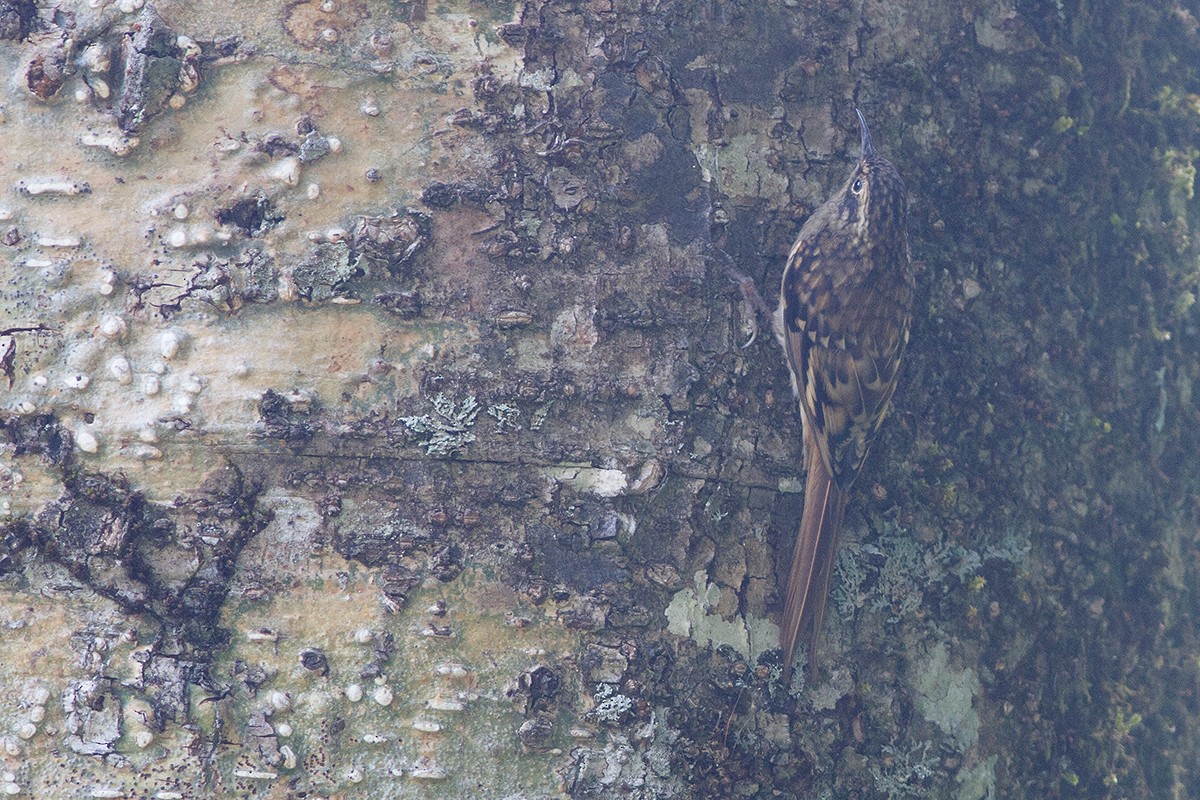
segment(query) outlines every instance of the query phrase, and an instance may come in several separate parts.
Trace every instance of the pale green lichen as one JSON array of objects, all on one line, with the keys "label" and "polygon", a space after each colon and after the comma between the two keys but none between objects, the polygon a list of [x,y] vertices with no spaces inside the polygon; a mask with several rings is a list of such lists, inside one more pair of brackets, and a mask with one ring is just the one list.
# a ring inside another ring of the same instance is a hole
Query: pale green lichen
[{"label": "pale green lichen", "polygon": [[541,471],[547,478],[567,485],[579,492],[604,497],[616,497],[625,493],[628,488],[628,478],[622,470],[613,468],[597,468],[573,465],[547,468]]},{"label": "pale green lichen", "polygon": [[611,723],[618,723],[623,716],[633,708],[633,701],[625,695],[618,693],[612,684],[600,683],[593,694],[593,700],[596,704],[591,713],[599,721]]},{"label": "pale green lichen", "polygon": [[963,752],[972,747],[978,739],[980,719],[973,706],[973,700],[980,691],[980,684],[975,670],[969,668],[960,670],[949,665],[946,645],[939,642],[931,648],[914,672],[913,692],[917,709],[925,719],[935,724],[951,741],[956,750]]},{"label": "pale green lichen", "polygon": [[961,583],[969,584],[986,561],[997,560],[1019,565],[1027,558],[1030,548],[1028,539],[1009,533],[998,543],[978,550],[941,538],[931,544],[922,544],[907,530],[889,525],[877,540],[870,542],[848,543],[841,550],[836,567],[837,573],[831,597],[839,613],[848,617],[861,608],[876,612],[888,611],[888,624],[896,624],[919,608],[926,591],[946,592]]},{"label": "pale green lichen", "polygon": [[491,405],[487,409],[487,414],[495,419],[497,431],[502,432],[519,430],[520,426],[518,422],[520,415],[520,409],[505,403],[499,403]]},{"label": "pale green lichen", "polygon": [[709,611],[718,606],[722,591],[733,591],[708,582],[705,571],[697,571],[694,576],[695,588],[685,588],[676,593],[665,610],[669,632],[675,635],[689,637],[698,642],[715,647],[726,645],[746,658],[756,660],[762,653],[779,646],[779,629],[774,622],[759,617],[738,615],[730,620]]},{"label": "pale green lichen", "polygon": [[[841,667],[836,667],[831,670],[827,680],[811,688],[809,695],[809,699],[814,709],[818,711],[830,711],[836,708],[838,702],[855,690],[854,677],[851,670]],[[802,658],[807,662],[807,654],[801,653]],[[803,674],[804,670],[798,668],[796,671]]]},{"label": "pale green lichen", "polygon": [[884,766],[873,764],[871,770],[875,785],[889,800],[902,800],[906,798],[923,798],[929,796],[927,783],[934,775],[938,765],[938,758],[930,753],[932,742],[922,742],[905,751],[891,745],[886,745],[882,748],[885,758],[880,761]]},{"label": "pale green lichen", "polygon": [[995,765],[997,761],[997,756],[993,755],[983,761],[969,767],[964,766],[957,774],[956,779],[959,784],[956,800],[995,800],[996,795],[995,784]]},{"label": "pale green lichen", "polygon": [[315,302],[323,302],[345,293],[347,282],[361,274],[361,270],[350,262],[350,251],[346,245],[340,243],[320,244],[292,269],[292,279],[300,295],[305,298]]},{"label": "pale green lichen", "polygon": [[408,416],[401,418],[401,423],[413,434],[420,439],[429,456],[448,458],[477,438],[471,429],[481,408],[474,395],[469,396],[460,404],[448,398],[441,392],[432,399],[435,413],[431,415]]},{"label": "pale green lichen", "polygon": [[537,409],[532,413],[529,425],[530,430],[536,431],[541,429],[547,419],[552,402],[545,405]]},{"label": "pale green lichen", "polygon": [[838,574],[832,597],[835,606],[844,616],[851,616],[855,610],[865,608],[875,612],[889,610],[888,622],[893,624],[908,616],[920,606],[925,586],[935,580],[930,568],[937,564],[936,556],[931,558],[914,538],[901,531],[888,531],[875,543],[850,543],[843,547],[837,563]]}]

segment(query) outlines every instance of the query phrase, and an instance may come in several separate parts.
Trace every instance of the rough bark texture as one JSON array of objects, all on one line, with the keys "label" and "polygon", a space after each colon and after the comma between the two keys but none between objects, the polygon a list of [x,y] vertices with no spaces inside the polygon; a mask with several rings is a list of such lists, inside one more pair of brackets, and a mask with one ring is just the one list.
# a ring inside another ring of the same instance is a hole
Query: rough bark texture
[{"label": "rough bark texture", "polygon": [[[395,797],[1200,798],[1199,441],[1195,166],[1200,130],[1200,13],[1192,3],[619,2],[326,2],[195,4],[45,7],[0,0],[0,64],[6,71],[1,176],[0,409],[0,788],[39,797]],[[765,335],[744,349],[748,316],[727,269],[732,263],[771,295],[799,223],[843,178],[856,148],[855,105],[908,183],[919,292],[912,344],[893,412],[851,497],[817,680],[780,685],[777,579],[787,566],[801,508],[800,429],[780,351]]]}]

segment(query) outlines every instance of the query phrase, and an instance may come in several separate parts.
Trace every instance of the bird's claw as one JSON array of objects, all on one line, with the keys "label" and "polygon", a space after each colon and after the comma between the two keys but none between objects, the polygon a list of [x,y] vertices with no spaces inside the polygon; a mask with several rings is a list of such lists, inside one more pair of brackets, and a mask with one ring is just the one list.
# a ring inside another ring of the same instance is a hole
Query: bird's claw
[{"label": "bird's claw", "polygon": [[770,321],[773,311],[758,291],[753,279],[736,269],[732,258],[723,250],[715,248],[713,253],[722,263],[731,282],[737,286],[742,296],[742,311],[745,329],[749,332],[749,337],[745,343],[740,346],[744,349],[756,342],[759,330],[758,317],[761,314]]},{"label": "bird's claw", "polygon": [[741,346],[743,349],[749,347],[756,339],[759,331],[758,318],[760,314],[769,319],[773,313],[758,291],[754,282],[751,278],[730,268],[730,279],[737,285],[742,297],[742,309],[745,325],[750,333],[749,339]]},{"label": "bird's claw", "polygon": [[756,321],[752,318],[751,322],[747,326],[750,330],[750,335],[746,342],[739,346],[743,349],[750,347],[756,339],[758,334],[758,326]]}]

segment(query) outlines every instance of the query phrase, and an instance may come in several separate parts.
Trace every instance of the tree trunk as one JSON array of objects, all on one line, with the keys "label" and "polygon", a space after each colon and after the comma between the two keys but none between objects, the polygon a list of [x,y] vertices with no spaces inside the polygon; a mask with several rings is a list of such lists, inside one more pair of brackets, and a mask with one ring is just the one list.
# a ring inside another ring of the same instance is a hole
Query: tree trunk
[{"label": "tree trunk", "polygon": [[[1195,173],[1200,122],[1200,36],[1195,3],[881,2],[379,2],[363,0],[148,5],[0,0],[2,124],[0,410],[0,790],[35,797],[1198,798],[1200,441]],[[731,276],[749,275],[772,304],[785,257],[804,218],[843,182],[857,153],[856,106],[907,183],[918,292],[912,338],[892,412],[851,495],[816,675],[781,684],[778,602],[803,504],[800,425],[781,351],[755,317]]]}]

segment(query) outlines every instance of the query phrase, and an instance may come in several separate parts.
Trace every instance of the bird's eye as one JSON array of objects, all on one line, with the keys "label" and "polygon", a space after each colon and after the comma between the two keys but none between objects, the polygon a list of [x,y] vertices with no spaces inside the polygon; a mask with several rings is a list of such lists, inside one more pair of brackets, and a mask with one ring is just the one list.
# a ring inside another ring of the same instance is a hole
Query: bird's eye
[{"label": "bird's eye", "polygon": [[861,193],[863,186],[863,181],[860,179],[856,179],[852,185],[852,192],[857,195]]}]

